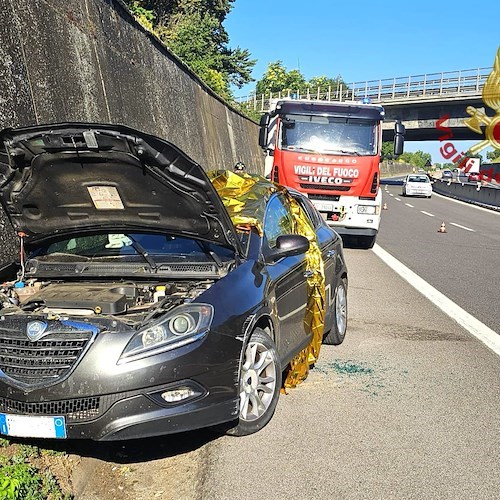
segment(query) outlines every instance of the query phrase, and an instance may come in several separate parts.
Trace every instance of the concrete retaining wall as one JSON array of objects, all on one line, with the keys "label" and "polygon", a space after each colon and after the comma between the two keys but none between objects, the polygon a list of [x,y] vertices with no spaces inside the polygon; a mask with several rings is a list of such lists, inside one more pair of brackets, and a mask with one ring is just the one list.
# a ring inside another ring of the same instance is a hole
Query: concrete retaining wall
[{"label": "concrete retaining wall", "polygon": [[[213,93],[154,37],[136,23],[120,0],[0,0],[0,128],[70,121],[118,123],[127,125],[164,138],[175,144],[207,169],[230,168],[238,161],[243,161],[251,172],[263,173],[263,154],[258,145],[258,125],[231,109]],[[10,235],[5,235],[5,218],[0,217],[0,262],[10,246]]]},{"label": "concrete retaining wall", "polygon": [[383,161],[380,165],[381,178],[407,174],[413,172],[414,166],[409,164],[390,161]]}]

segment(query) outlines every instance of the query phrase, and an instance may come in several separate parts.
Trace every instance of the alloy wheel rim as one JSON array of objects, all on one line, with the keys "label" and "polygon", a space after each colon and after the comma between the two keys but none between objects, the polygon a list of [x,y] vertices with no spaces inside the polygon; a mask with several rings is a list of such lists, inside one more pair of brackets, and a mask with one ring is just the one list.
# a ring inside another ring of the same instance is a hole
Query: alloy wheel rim
[{"label": "alloy wheel rim", "polygon": [[271,405],[276,388],[276,364],[273,356],[269,349],[261,343],[257,342],[250,342],[245,350],[244,361],[241,372],[240,391],[240,419],[247,421],[253,421],[261,417],[268,409]]},{"label": "alloy wheel rim", "polygon": [[339,285],[337,289],[336,308],[336,313],[337,329],[340,335],[344,336],[345,332],[347,323],[347,301],[345,289],[342,285]]}]

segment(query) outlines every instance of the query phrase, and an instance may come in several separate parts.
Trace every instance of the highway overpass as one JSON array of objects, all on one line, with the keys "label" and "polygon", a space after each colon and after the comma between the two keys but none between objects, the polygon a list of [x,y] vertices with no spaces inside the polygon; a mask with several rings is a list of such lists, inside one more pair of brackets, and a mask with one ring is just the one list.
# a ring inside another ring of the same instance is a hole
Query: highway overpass
[{"label": "highway overpass", "polygon": [[[468,106],[479,108],[485,107],[482,98],[482,88],[493,67],[455,71],[351,83],[346,86],[341,84],[335,89],[309,89],[305,92],[293,91],[273,93],[266,95],[241,97],[238,102],[246,103],[252,108],[263,112],[268,108],[269,100],[273,98],[302,98],[314,100],[330,100],[342,102],[369,100],[373,103],[382,104],[386,110],[387,119],[384,124],[384,141],[392,140],[394,122],[397,118],[403,122],[407,130],[406,140],[437,140],[441,134],[436,128],[436,122],[444,117],[450,116],[444,125],[451,128],[454,140],[482,140],[481,136],[464,125],[464,120],[471,117],[466,110]],[[486,107],[486,116],[494,116],[494,111]]]}]

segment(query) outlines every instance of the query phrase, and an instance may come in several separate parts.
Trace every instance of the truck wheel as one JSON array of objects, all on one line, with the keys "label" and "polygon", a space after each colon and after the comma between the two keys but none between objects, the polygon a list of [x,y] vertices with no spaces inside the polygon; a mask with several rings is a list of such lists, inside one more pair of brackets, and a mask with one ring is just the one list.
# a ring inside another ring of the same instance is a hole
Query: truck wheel
[{"label": "truck wheel", "polygon": [[347,326],[347,285],[346,280],[342,277],[335,291],[334,310],[334,322],[332,328],[323,338],[323,343],[330,345],[338,345],[342,343],[345,337]]},{"label": "truck wheel", "polygon": [[239,413],[239,421],[236,427],[228,430],[227,434],[238,436],[248,435],[256,432],[263,428],[272,418],[278,401],[282,380],[282,374],[280,362],[275,343],[263,330],[256,328],[250,337],[243,354],[240,372],[239,392],[240,396]]}]

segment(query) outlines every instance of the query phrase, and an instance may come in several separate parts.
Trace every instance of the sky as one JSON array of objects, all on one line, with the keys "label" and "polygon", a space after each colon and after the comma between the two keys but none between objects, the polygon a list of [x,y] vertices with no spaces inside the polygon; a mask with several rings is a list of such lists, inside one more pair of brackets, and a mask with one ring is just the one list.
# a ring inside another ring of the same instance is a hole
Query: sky
[{"label": "sky", "polygon": [[[249,49],[252,58],[257,60],[252,76],[256,81],[262,77],[269,63],[280,60],[288,70],[299,69],[307,79],[316,76],[335,77],[340,74],[346,82],[354,82],[450,71],[491,67],[500,42],[498,23],[500,16],[500,2],[496,0],[484,0],[475,2],[430,0],[406,1],[359,0],[355,1],[319,0],[236,0],[224,23],[230,39],[229,46]],[[434,162],[443,162],[437,141],[422,142],[406,142],[405,151],[423,150],[431,153]],[[236,97],[248,95],[255,87],[255,82],[233,92]],[[456,141],[457,150],[464,151],[477,141]]]}]

